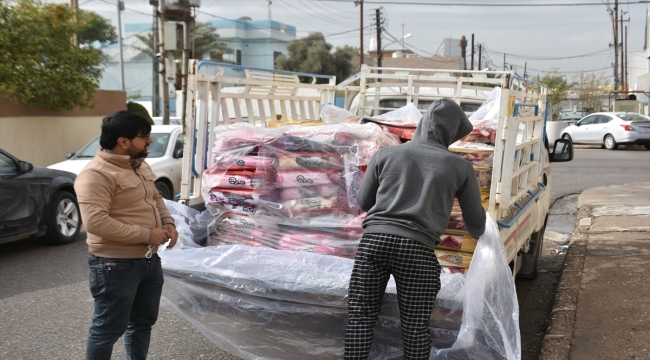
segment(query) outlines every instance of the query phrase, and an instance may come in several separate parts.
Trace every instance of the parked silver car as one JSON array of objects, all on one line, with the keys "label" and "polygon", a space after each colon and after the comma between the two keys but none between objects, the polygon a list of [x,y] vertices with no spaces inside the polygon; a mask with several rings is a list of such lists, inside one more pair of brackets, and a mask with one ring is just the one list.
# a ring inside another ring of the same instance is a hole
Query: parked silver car
[{"label": "parked silver car", "polygon": [[610,150],[615,150],[620,144],[635,144],[644,145],[646,149],[650,149],[650,117],[635,113],[623,112],[600,112],[588,115],[576,123],[565,128],[560,135],[561,138],[570,140],[576,144],[602,144],[603,147]]},{"label": "parked silver car", "polygon": [[[159,192],[165,199],[172,200],[175,194],[180,193],[181,173],[181,168],[183,153],[184,137],[181,126],[177,125],[153,125],[151,132],[151,137],[153,141],[148,148],[149,154],[146,161],[150,166],[156,176],[155,185]],[[101,138],[97,137],[83,148],[77,153],[72,153],[67,155],[68,160],[48,166],[48,168],[67,171],[77,174],[95,157],[97,151],[100,147],[99,140]]]}]

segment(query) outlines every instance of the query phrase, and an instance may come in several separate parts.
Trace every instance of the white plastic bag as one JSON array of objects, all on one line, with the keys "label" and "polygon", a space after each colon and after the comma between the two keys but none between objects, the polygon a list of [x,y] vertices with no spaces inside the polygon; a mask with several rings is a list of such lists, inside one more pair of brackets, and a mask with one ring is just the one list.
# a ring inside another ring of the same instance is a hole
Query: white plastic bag
[{"label": "white plastic bag", "polygon": [[408,104],[402,107],[395,110],[384,113],[384,114],[373,117],[375,119],[379,119],[406,124],[418,124],[423,116],[423,115],[420,111],[414,104],[409,102]]},{"label": "white plastic bag", "polygon": [[521,344],[519,324],[519,310],[514,281],[512,274],[507,261],[505,249],[500,238],[497,223],[487,214],[485,233],[480,237],[471,262],[470,267],[465,279],[465,287],[462,323],[457,340],[451,348],[432,351],[431,359],[462,360],[472,359],[495,360],[507,359],[512,360],[521,360]]},{"label": "white plastic bag", "polygon": [[[177,244],[168,250],[177,250],[200,247],[205,243],[210,234],[217,227],[219,218],[223,214],[220,210],[209,207],[204,211],[201,212],[188,206],[172,201],[164,199],[164,202],[174,221],[178,234]],[[168,244],[167,243],[159,247],[159,251],[165,250]]]},{"label": "white plastic bag", "polygon": [[358,119],[358,116],[345,109],[329,104],[325,104],[321,106],[320,117],[321,121],[327,124],[331,124],[342,123],[346,122],[350,120]]},{"label": "white plastic bag", "polygon": [[499,111],[501,96],[501,87],[495,87],[490,94],[485,102],[481,105],[477,111],[472,114],[468,119],[474,124],[475,122],[487,120],[488,121],[498,121],[499,115]]}]

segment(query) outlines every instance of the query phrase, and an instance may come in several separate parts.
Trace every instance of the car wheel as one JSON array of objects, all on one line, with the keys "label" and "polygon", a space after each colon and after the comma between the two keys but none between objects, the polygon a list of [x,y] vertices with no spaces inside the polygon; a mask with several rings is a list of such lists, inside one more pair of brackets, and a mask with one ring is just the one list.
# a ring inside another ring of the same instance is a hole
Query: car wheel
[{"label": "car wheel", "polygon": [[563,133],[562,138],[568,140],[572,142],[572,139],[570,135],[568,134],[564,134]]},{"label": "car wheel", "polygon": [[156,181],[155,185],[159,193],[163,198],[168,200],[172,200],[172,192],[169,187],[165,182],[161,181]]},{"label": "car wheel", "polygon": [[604,147],[608,150],[613,150],[617,149],[618,145],[612,135],[609,134],[605,136],[604,141]]},{"label": "car wheel", "polygon": [[47,231],[43,238],[44,242],[52,244],[67,244],[73,242],[76,238],[80,231],[81,221],[79,206],[77,200],[73,194],[63,191],[55,193],[51,206],[47,226]]}]

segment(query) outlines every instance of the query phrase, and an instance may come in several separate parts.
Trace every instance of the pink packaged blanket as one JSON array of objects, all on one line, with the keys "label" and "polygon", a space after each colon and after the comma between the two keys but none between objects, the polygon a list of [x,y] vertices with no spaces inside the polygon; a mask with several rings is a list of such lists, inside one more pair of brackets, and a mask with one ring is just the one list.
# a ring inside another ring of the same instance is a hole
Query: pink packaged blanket
[{"label": "pink packaged blanket", "polygon": [[318,186],[309,186],[299,187],[285,188],[281,190],[280,195],[280,200],[285,201],[299,199],[322,197],[332,197],[330,196],[345,194],[345,189],[339,186],[331,185],[322,185]]},{"label": "pink packaged blanket", "polygon": [[306,171],[296,170],[294,171],[290,170],[288,171],[278,171],[276,178],[276,188],[284,188],[308,186],[330,184],[337,184],[344,180],[341,171]]},{"label": "pink packaged blanket", "polygon": [[240,170],[245,170],[266,169],[271,167],[272,159],[270,158],[259,156],[253,156],[229,154],[224,154],[226,155],[215,156],[213,167],[217,169]]},{"label": "pink packaged blanket", "polygon": [[321,197],[300,199],[287,201],[283,203],[283,210],[288,213],[315,212],[319,212],[328,211],[336,209],[343,209],[344,202],[342,198],[338,196],[333,196],[331,197]]},{"label": "pink packaged blanket", "polygon": [[275,161],[277,169],[292,169],[296,170],[301,169],[340,169],[343,165],[341,158],[339,154],[324,154],[310,153],[298,154],[284,153],[277,156]]},{"label": "pink packaged blanket", "polygon": [[210,167],[204,174],[204,185],[211,188],[234,189],[268,189],[272,188],[271,175],[268,173],[256,171],[237,170],[233,171],[229,170],[224,172]]}]

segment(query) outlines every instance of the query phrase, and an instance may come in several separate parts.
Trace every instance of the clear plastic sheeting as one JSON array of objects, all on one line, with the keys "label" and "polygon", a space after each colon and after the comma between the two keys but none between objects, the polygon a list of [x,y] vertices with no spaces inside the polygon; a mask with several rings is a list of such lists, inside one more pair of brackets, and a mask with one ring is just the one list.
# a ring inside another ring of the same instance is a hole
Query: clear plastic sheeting
[{"label": "clear plastic sheeting", "polygon": [[[347,320],[347,290],[353,263],[352,259],[301,251],[280,250],[240,245],[224,245],[161,252],[165,281],[161,304],[177,313],[190,322],[219,348],[245,359],[339,359],[343,357],[345,327]],[[490,220],[489,229],[479,241],[468,274],[441,274],[442,286],[430,319],[430,329],[433,340],[432,359],[520,359],[520,347],[517,303],[513,279],[506,262],[505,253],[495,224]],[[387,288],[371,351],[371,359],[397,359],[402,357],[400,321],[394,282],[391,278]]]},{"label": "clear plastic sheeting", "polygon": [[366,167],[372,156],[380,147],[400,144],[396,137],[385,133],[376,125],[339,123],[315,126],[285,126],[274,128],[262,128],[247,124],[239,124],[214,128],[214,144],[208,169],[203,173],[201,190],[206,206],[213,206],[224,214],[206,242],[208,246],[216,246],[238,244],[269,247],[280,250],[300,250],[353,258],[362,232],[361,223],[365,215],[358,207],[356,195]]},{"label": "clear plastic sheeting", "polygon": [[432,351],[431,359],[460,360],[472,359],[497,360],[503,359],[514,360],[521,359],[521,344],[519,324],[519,311],[514,281],[499,234],[497,223],[487,214],[486,232],[480,237],[474,253],[471,265],[465,279],[464,305],[461,326],[458,338],[451,348]]},{"label": "clear plastic sheeting", "polygon": [[[185,248],[192,248],[205,245],[206,241],[210,235],[217,227],[219,219],[223,215],[223,211],[213,206],[207,206],[207,209],[201,212],[197,210],[174,201],[164,199],[165,204],[170,214],[174,220],[176,229],[179,234],[177,244],[173,249],[178,250]],[[158,249],[163,250],[164,246]]]}]

